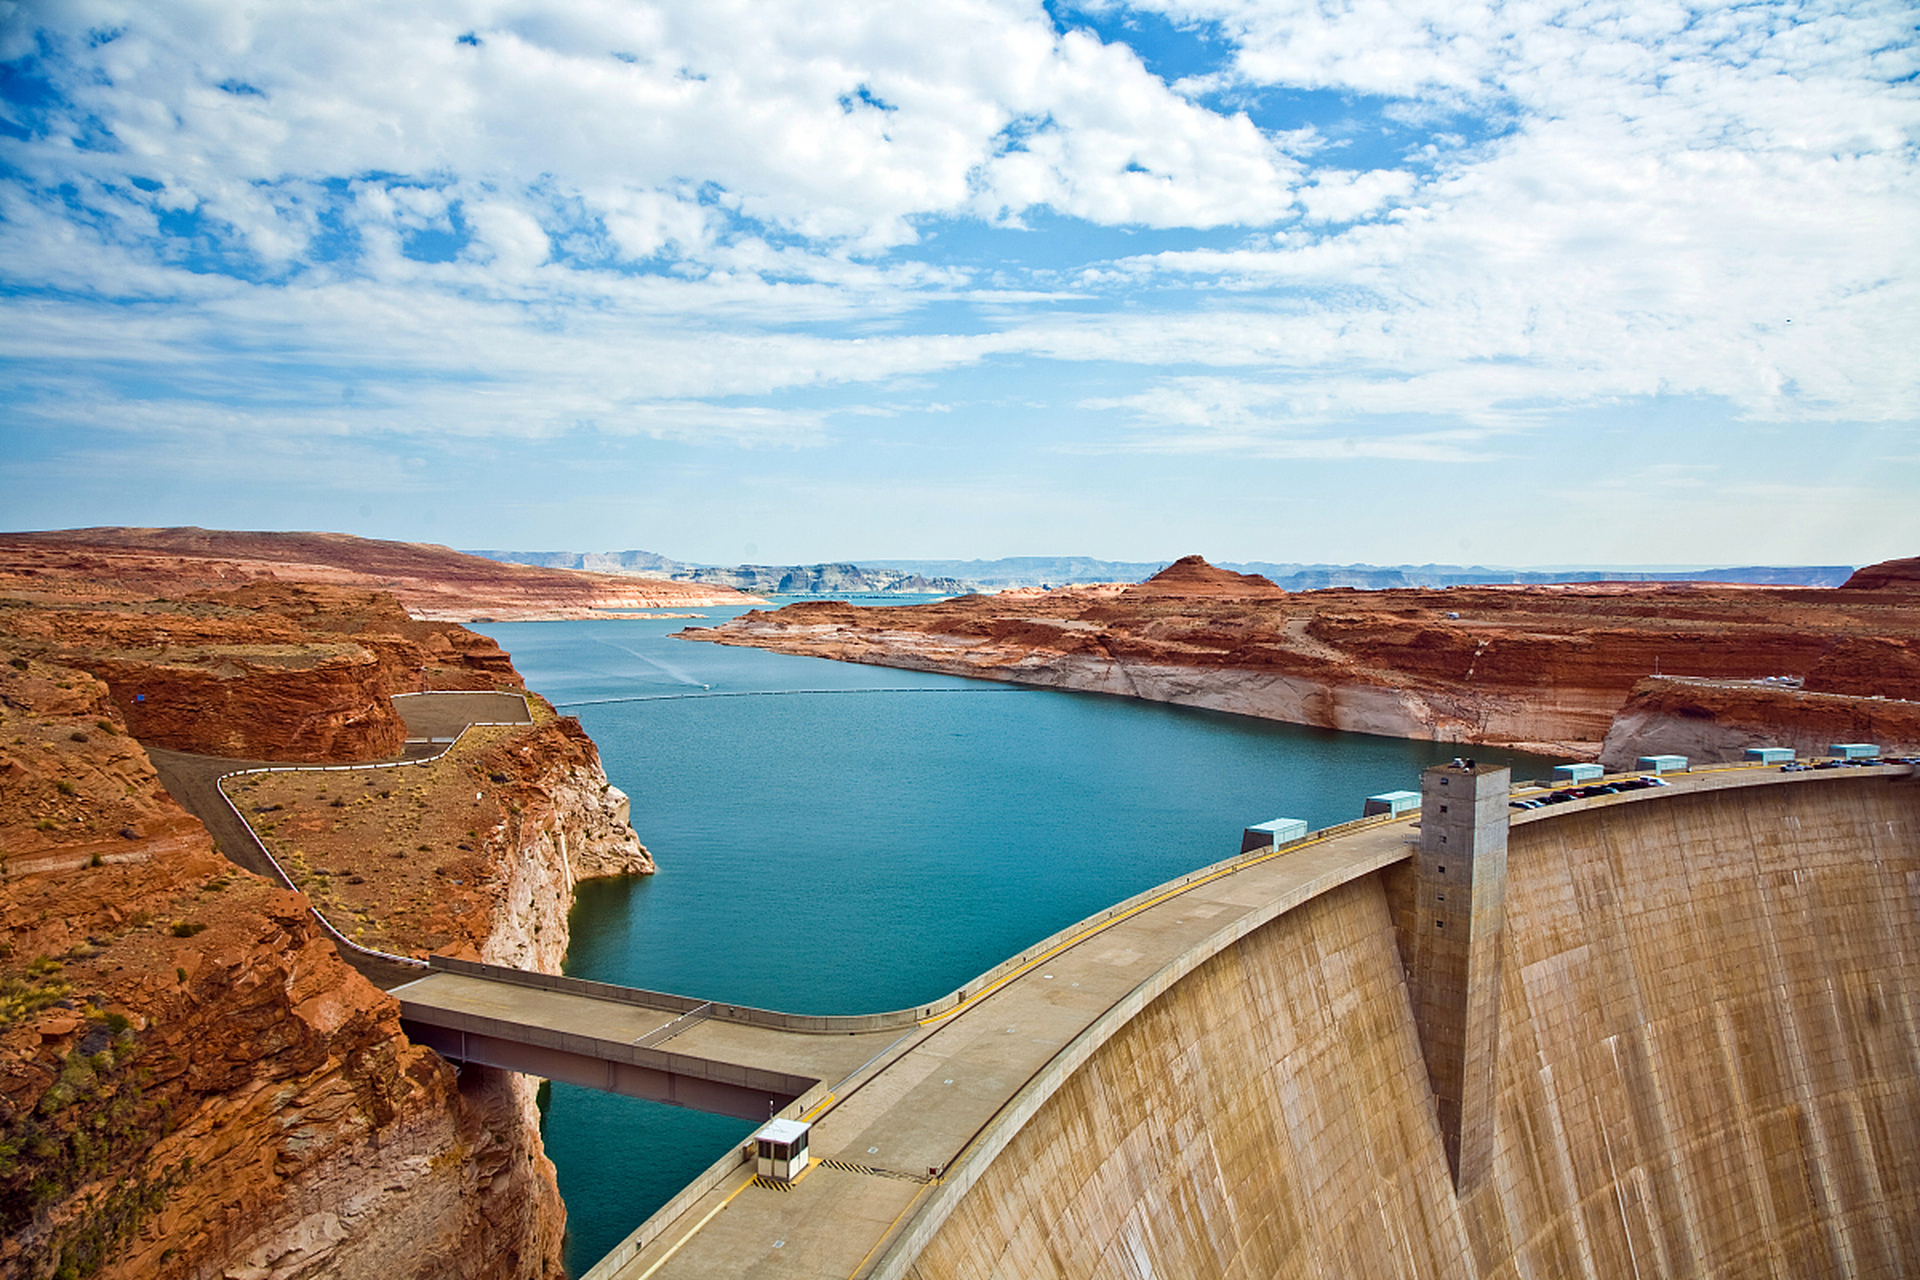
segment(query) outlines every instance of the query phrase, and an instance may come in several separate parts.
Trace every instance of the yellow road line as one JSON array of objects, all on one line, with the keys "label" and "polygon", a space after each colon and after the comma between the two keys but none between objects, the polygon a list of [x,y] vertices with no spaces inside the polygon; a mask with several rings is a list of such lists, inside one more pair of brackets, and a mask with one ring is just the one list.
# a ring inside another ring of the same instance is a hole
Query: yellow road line
[{"label": "yellow road line", "polygon": [[721,1203],[711,1210],[650,1267],[640,1276],[638,1280],[648,1280],[657,1272],[696,1234],[737,1196],[749,1186],[754,1185],[751,1178],[727,1196]]},{"label": "yellow road line", "polygon": [[876,1251],[889,1239],[902,1219],[917,1203],[928,1187],[937,1184],[930,1182],[921,1186],[909,1201],[888,1225],[873,1245],[849,1274],[849,1280],[855,1280]]}]

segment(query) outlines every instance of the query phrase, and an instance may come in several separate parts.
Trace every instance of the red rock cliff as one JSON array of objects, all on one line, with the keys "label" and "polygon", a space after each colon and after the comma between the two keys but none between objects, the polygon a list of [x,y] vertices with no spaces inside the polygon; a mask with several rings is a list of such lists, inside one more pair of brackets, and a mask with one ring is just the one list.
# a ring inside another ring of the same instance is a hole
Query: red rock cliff
[{"label": "red rock cliff", "polygon": [[[454,1069],[401,1034],[395,1002],[345,965],[310,913],[311,899],[236,869],[161,786],[138,735],[193,751],[334,762],[386,752],[402,730],[387,695],[426,688],[518,688],[521,681],[497,645],[455,626],[416,621],[380,592],[273,582],[152,599],[118,581],[14,575],[34,589],[0,601],[0,911],[8,932],[0,954],[0,1270],[9,1275],[313,1280],[362,1277],[557,1280],[564,1213],[539,1137],[531,1081],[505,1073]],[[585,876],[651,870],[587,736],[534,700],[540,723],[463,738],[474,753],[417,769],[445,774],[448,796],[402,793],[382,771],[388,803],[354,853],[392,867],[398,816],[431,826],[444,852],[428,864],[433,900],[448,948],[503,962],[558,969],[572,885]],[[331,895],[324,904],[349,933],[386,923]],[[454,811],[453,799],[476,796],[475,777],[489,805]]]},{"label": "red rock cliff", "polygon": [[447,1276],[508,1280],[558,1273],[559,1213],[541,1197],[537,1142],[526,1143],[514,1098],[481,1080],[466,1079],[400,1034],[396,1003],[343,964],[308,912],[306,900],[239,871],[217,854],[203,828],[168,798],[100,683],[83,672],[12,655],[0,672],[0,731],[9,743],[0,771],[0,840],[8,852],[0,906],[7,928],[0,1020],[0,1212],[6,1223],[0,1261],[7,1275],[112,1277]]},{"label": "red rock cliff", "polygon": [[389,700],[392,694],[426,689],[519,688],[521,680],[493,641],[452,624],[414,621],[392,597],[379,592],[275,582],[157,602],[100,590],[81,607],[19,607],[0,623],[20,651],[82,668],[106,680],[131,731],[142,740],[174,750],[238,758],[317,762],[373,759],[398,754],[406,733]]},{"label": "red rock cliff", "polygon": [[1862,571],[1848,589],[1751,588],[1698,583],[1480,587],[1433,590],[1281,592],[1263,579],[1224,573],[1191,556],[1141,585],[1012,592],[886,610],[813,603],[744,615],[719,628],[688,630],[684,637],[871,663],[1120,694],[1334,728],[1417,738],[1495,743],[1577,755],[1596,752],[1636,682],[1658,672],[1722,679],[1796,675],[1812,689],[1901,696],[1920,682],[1913,655],[1920,640],[1920,592],[1901,590],[1901,573]]},{"label": "red rock cliff", "polygon": [[1779,686],[1650,678],[1637,684],[1615,720],[1597,758],[1611,770],[1631,770],[1639,756],[1680,753],[1696,764],[1741,761],[1748,746],[1790,746],[1802,757],[1825,756],[1833,743],[1875,743],[1888,755],[1920,754],[1920,702],[1830,693]]}]

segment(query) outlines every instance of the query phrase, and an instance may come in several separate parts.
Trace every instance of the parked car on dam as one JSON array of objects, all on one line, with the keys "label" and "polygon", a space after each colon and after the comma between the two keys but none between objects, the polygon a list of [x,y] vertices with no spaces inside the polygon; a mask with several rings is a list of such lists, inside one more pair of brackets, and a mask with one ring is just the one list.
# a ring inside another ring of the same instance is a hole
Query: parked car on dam
[{"label": "parked car on dam", "polygon": [[1527,810],[1571,802],[1577,800],[1671,785],[1663,779],[1649,775],[1586,786],[1556,789],[1544,797],[1528,797],[1510,801],[1510,807]]}]

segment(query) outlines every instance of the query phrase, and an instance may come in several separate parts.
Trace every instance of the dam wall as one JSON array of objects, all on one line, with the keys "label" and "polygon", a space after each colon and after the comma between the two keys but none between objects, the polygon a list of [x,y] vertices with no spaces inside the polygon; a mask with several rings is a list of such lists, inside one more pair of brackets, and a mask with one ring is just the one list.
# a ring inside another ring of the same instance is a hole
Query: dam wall
[{"label": "dam wall", "polygon": [[1518,814],[1509,837],[1491,1172],[1462,1196],[1454,1191],[1401,961],[1414,918],[1414,870],[1404,862],[1319,895],[1210,956],[1117,1030],[1053,1090],[956,1200],[898,1273],[916,1277],[1323,1277],[1894,1276],[1920,1274],[1920,785],[1911,779],[1833,774],[1801,784],[1663,796],[1656,802]]}]

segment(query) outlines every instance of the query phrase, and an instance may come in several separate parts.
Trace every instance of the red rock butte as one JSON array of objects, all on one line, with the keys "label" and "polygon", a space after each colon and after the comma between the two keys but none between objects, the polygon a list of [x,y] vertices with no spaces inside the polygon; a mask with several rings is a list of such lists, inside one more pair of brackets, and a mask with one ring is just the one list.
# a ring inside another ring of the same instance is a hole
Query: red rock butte
[{"label": "red rock butte", "polygon": [[1197,554],[1183,557],[1143,582],[1128,588],[1125,594],[1132,598],[1157,596],[1174,597],[1203,597],[1254,598],[1282,596],[1286,594],[1270,580],[1258,574],[1241,574],[1214,566]]}]

